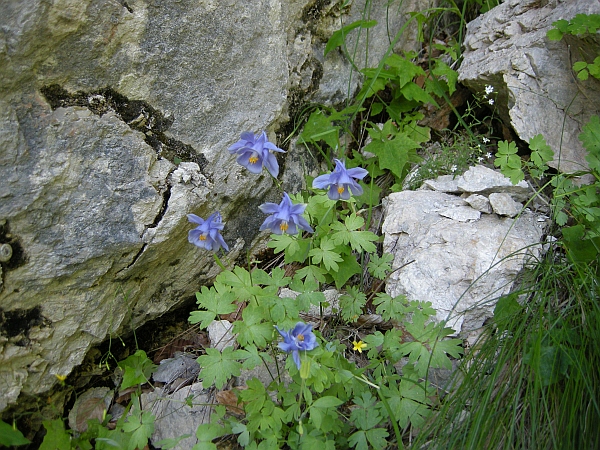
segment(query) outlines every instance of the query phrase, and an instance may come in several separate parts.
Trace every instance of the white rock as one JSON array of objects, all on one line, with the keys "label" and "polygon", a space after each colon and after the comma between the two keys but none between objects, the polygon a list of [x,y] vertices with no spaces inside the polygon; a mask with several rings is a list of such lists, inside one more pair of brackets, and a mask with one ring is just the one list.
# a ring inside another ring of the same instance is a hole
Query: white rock
[{"label": "white rock", "polygon": [[400,270],[392,272],[386,285],[386,292],[393,296],[403,294],[412,300],[430,301],[437,312],[437,321],[447,320],[448,325],[459,332],[466,332],[480,327],[486,318],[491,316],[494,306],[494,299],[509,292],[517,275],[531,254],[539,256],[542,247],[537,245],[540,241],[544,227],[532,212],[525,212],[516,219],[502,218],[485,214],[475,222],[460,222],[440,216],[439,211],[463,203],[462,199],[444,193],[424,191],[407,191],[391,194],[385,201],[385,218],[382,228],[384,235],[384,251],[394,255],[393,269],[412,261]]},{"label": "white rock", "polygon": [[483,213],[489,214],[492,213],[492,209],[490,205],[490,202],[488,198],[482,195],[478,194],[473,194],[464,199],[471,207]]},{"label": "white rock", "polygon": [[497,193],[493,193],[489,195],[489,201],[492,208],[495,213],[502,216],[514,217],[522,211],[523,205],[513,200],[509,194]]},{"label": "white rock", "polygon": [[234,345],[236,341],[236,336],[232,332],[233,325],[231,322],[224,320],[214,320],[207,328],[208,333],[211,344],[212,347],[218,349],[219,351],[223,351],[223,349]]}]

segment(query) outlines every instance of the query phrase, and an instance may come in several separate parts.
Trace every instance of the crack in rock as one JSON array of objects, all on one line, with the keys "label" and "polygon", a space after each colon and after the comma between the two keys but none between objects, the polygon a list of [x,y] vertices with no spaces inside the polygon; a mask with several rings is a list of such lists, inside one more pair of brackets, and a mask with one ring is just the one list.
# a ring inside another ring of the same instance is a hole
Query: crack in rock
[{"label": "crack in rock", "polygon": [[48,102],[53,110],[61,107],[80,106],[85,107],[95,114],[101,116],[111,110],[132,129],[143,133],[145,137],[145,142],[153,148],[159,157],[167,159],[175,164],[181,161],[189,161],[197,163],[201,170],[209,163],[203,154],[198,152],[190,145],[165,135],[166,131],[170,128],[174,121],[173,116],[166,116],[143,100],[131,100],[109,87],[88,92],[80,91],[71,93],[61,86],[56,84],[41,87],[41,92]]}]

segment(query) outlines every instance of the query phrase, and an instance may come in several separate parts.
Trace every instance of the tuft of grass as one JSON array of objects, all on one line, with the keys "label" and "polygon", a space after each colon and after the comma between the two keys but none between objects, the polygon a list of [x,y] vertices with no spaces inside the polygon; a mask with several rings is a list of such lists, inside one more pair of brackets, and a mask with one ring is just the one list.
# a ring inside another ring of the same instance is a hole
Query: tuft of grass
[{"label": "tuft of grass", "polygon": [[600,403],[599,399],[600,389],[600,294],[598,264],[574,264],[569,262],[558,248],[548,252],[525,277],[520,289],[509,296],[500,299],[494,313],[494,321],[487,325],[481,337],[464,360],[454,380],[456,390],[445,398],[437,412],[422,430],[411,448],[444,449],[585,449],[600,448]]}]

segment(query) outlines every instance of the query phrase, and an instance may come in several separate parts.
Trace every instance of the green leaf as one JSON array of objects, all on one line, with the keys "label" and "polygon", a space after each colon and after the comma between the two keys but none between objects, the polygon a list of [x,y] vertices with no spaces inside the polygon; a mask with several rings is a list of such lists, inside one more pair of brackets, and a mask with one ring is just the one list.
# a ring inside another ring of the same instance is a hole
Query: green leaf
[{"label": "green leaf", "polygon": [[258,347],[264,347],[267,345],[267,341],[272,339],[273,333],[273,327],[272,323],[265,323],[264,320],[265,320],[260,308],[246,307],[242,313],[243,321],[236,321],[233,326],[233,332],[238,334],[237,341],[243,346],[254,344]]},{"label": "green leaf", "polygon": [[147,356],[144,350],[137,350],[135,353],[124,360],[118,363],[119,367],[124,370],[123,379],[121,385],[121,389],[125,389],[139,384],[143,384],[148,382],[151,375],[157,367]]},{"label": "green leaf", "polygon": [[24,445],[30,443],[30,441],[24,437],[22,433],[19,430],[0,420],[0,446],[17,446]]},{"label": "green leaf", "polygon": [[226,429],[221,425],[215,421],[215,423],[205,423],[199,425],[196,432],[196,436],[199,442],[192,448],[197,450],[212,449],[217,449],[216,445],[212,443],[213,440],[222,436],[226,435]]},{"label": "green leaf", "polygon": [[[564,34],[563,32],[556,28],[551,28],[553,29],[548,30],[546,34],[549,40],[556,41],[557,41],[561,40]],[[557,22],[553,23],[556,24],[556,23]]]},{"label": "green leaf", "polygon": [[250,274],[247,270],[239,266],[235,266],[234,271],[223,271],[217,276],[216,281],[232,288],[236,298],[238,300],[246,301],[251,299],[255,296],[260,296],[263,292],[262,288],[253,284]]},{"label": "green leaf", "polygon": [[392,54],[385,59],[385,64],[391,68],[393,74],[396,76],[399,83],[399,87],[401,88],[413,80],[417,76],[425,75],[425,71],[420,67],[406,58],[396,54]]},{"label": "green leaf", "polygon": [[503,175],[510,178],[511,182],[515,185],[524,179],[524,174],[521,168],[521,158],[516,154],[518,150],[514,142],[500,141],[498,144],[498,151],[496,154],[496,159],[493,163],[500,168]]},{"label": "green leaf", "polygon": [[336,397],[330,396],[325,396],[316,400],[310,407],[313,408],[331,408],[336,407],[344,403],[343,401]]},{"label": "green leaf", "polygon": [[598,257],[598,248],[600,248],[600,238],[584,238],[585,232],[585,226],[580,224],[569,227],[565,227],[562,229],[563,239],[563,243],[567,251],[567,254],[570,260],[576,263],[589,263],[596,260]]},{"label": "green leaf", "polygon": [[367,300],[366,295],[354,286],[350,286],[347,293],[339,297],[339,301],[340,305],[342,318],[347,321],[355,322],[362,313]]},{"label": "green leaf", "polygon": [[46,430],[46,434],[42,443],[39,448],[39,450],[70,450],[71,448],[70,436],[65,429],[63,420],[59,418],[51,421],[49,419],[42,422]]},{"label": "green leaf", "polygon": [[214,319],[219,315],[224,314],[228,314],[236,310],[236,305],[234,304],[236,297],[233,292],[218,292],[215,287],[209,288],[205,286],[202,286],[201,291],[196,293],[197,302],[200,307],[206,309],[206,311],[194,311],[190,313],[189,322],[193,324],[200,323],[200,328],[207,328]]},{"label": "green leaf", "polygon": [[330,274],[334,280],[337,288],[339,289],[353,276],[360,273],[362,269],[361,265],[357,261],[356,256],[352,254],[347,254],[342,256],[342,261],[339,262],[337,271],[333,272],[330,272]]},{"label": "green leaf", "polygon": [[322,140],[325,141],[327,145],[333,149],[337,149],[339,145],[339,127],[332,125],[331,119],[325,115],[323,111],[319,110],[315,110],[309,117],[299,138],[299,143],[317,143]]},{"label": "green leaf", "polygon": [[403,320],[407,311],[407,299],[404,295],[400,295],[393,298],[387,293],[379,292],[373,300],[373,304],[377,306],[376,312],[381,315],[384,320],[397,320],[399,321]]},{"label": "green leaf", "polygon": [[377,25],[377,21],[373,20],[369,21],[363,20],[359,20],[347,25],[333,33],[331,37],[328,41],[324,53],[324,57],[331,51],[338,47],[345,45],[345,40],[348,33],[353,30],[357,28],[370,28]]},{"label": "green leaf", "polygon": [[335,251],[334,252],[336,246],[333,240],[327,237],[323,237],[318,248],[312,249],[309,253],[309,255],[312,259],[313,264],[318,264],[322,262],[326,270],[330,272],[333,271],[337,271],[339,267],[337,263],[342,261],[342,257]]},{"label": "green leaf", "polygon": [[271,270],[270,274],[267,274],[264,270],[260,269],[256,269],[251,273],[252,279],[255,284],[260,284],[268,286],[274,286],[278,288],[285,287],[290,283],[291,277],[285,277],[285,270],[279,267],[276,267]]},{"label": "green leaf", "polygon": [[532,151],[531,156],[531,160],[538,168],[543,170],[547,170],[546,163],[550,161],[554,158],[554,153],[550,146],[546,142],[541,134],[539,134],[530,139],[529,146]]},{"label": "green leaf", "polygon": [[516,295],[509,295],[499,299],[494,309],[494,320],[501,330],[507,330],[514,321],[514,316],[522,312],[523,308],[518,302]]},{"label": "green leaf", "polygon": [[359,430],[354,433],[348,438],[348,442],[351,447],[355,447],[358,450],[368,450],[367,440],[365,431]]},{"label": "green leaf", "polygon": [[149,439],[154,431],[154,424],[155,416],[149,411],[142,411],[134,406],[132,414],[128,416],[127,421],[123,425],[123,431],[130,434],[128,449],[129,450],[143,449],[147,444]]},{"label": "green leaf", "polygon": [[439,107],[436,101],[432,98],[430,94],[428,93],[414,82],[410,82],[400,89],[400,92],[406,99],[416,101],[423,104],[429,103],[437,107]]},{"label": "green leaf", "polygon": [[385,253],[380,257],[375,253],[370,254],[370,259],[367,265],[367,269],[372,276],[381,280],[383,280],[387,277],[387,273],[391,270],[391,264],[395,257],[391,254]]},{"label": "green leaf", "polygon": [[375,428],[366,431],[366,435],[367,439],[374,449],[382,449],[387,447],[387,443],[386,439],[390,434],[383,428]]},{"label": "green leaf", "polygon": [[418,143],[401,133],[397,135],[391,140],[374,140],[365,147],[363,151],[368,151],[378,155],[380,167],[388,169],[397,177],[401,180],[405,177],[409,169],[408,165],[412,162],[418,162],[419,160],[416,149],[420,147]]},{"label": "green leaf", "polygon": [[586,150],[587,148],[588,154],[586,157],[591,169],[600,172],[600,119],[597,115],[593,115],[588,122],[583,128],[583,132],[578,136]]},{"label": "green leaf", "polygon": [[332,236],[332,238],[336,245],[349,244],[354,251],[358,252],[365,251],[369,253],[374,253],[376,250],[376,246],[372,243],[378,240],[378,236],[373,233],[368,231],[357,231],[358,229],[363,227],[365,222],[363,218],[353,213],[351,215],[346,217],[344,224],[337,222],[332,223],[332,229],[337,230]]},{"label": "green leaf", "polygon": [[221,389],[231,376],[240,376],[242,364],[238,360],[246,359],[248,352],[244,350],[235,350],[231,347],[226,347],[222,353],[217,349],[211,348],[206,348],[206,355],[199,356],[197,360],[201,367],[200,379],[202,377],[202,386],[206,389],[214,384],[217,389]]}]

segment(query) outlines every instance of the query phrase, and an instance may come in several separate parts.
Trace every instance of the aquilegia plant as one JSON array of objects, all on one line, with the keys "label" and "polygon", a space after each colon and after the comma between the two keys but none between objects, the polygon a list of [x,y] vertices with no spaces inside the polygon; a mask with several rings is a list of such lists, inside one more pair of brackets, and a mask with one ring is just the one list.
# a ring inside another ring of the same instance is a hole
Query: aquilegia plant
[{"label": "aquilegia plant", "polygon": [[268,216],[261,226],[260,231],[267,229],[271,229],[274,234],[280,235],[286,233],[293,235],[297,234],[299,229],[309,232],[313,232],[313,229],[302,215],[306,207],[306,204],[293,204],[288,194],[284,192],[282,201],[279,205],[274,203],[265,203],[259,207],[263,213],[272,215]]},{"label": "aquilegia plant", "polygon": [[[206,348],[206,354],[198,357],[203,388],[223,389],[231,377],[262,364],[276,366],[276,371],[269,370],[274,382],[266,386],[256,378],[248,380],[244,389],[236,390],[238,406],[244,408],[244,418],[228,417],[224,407],[215,407],[215,419],[199,426],[196,435],[206,448],[216,448],[211,440],[224,435],[237,435],[237,443],[250,449],[309,448],[386,448],[390,429],[394,429],[396,443],[402,442],[402,430],[422,425],[431,413],[436,391],[426,379],[429,366],[451,368],[450,356],[459,357],[460,340],[439,340],[452,331],[429,323],[435,312],[428,303],[410,302],[403,296],[392,297],[382,292],[367,297],[353,282],[365,271],[383,283],[391,270],[392,255],[377,256],[377,235],[366,229],[365,219],[357,211],[338,202],[364,193],[359,183],[369,172],[359,167],[348,169],[336,158],[334,171],[314,178],[313,188],[327,190],[308,197],[283,193],[281,203],[264,203],[259,208],[267,216],[259,229],[273,231],[268,246],[284,256],[284,262],[297,264],[292,275],[279,266],[267,271],[256,267],[225,269],[216,277],[213,287],[203,286],[196,295],[199,308],[191,313],[189,322],[205,328],[220,317],[239,311],[231,329],[240,348]],[[326,326],[313,331],[313,324],[302,321],[301,315],[316,305],[321,311],[326,299],[321,287],[323,283],[332,284],[345,293],[339,298],[338,313],[342,320],[357,321],[368,301],[383,320],[402,322],[402,327],[342,341]],[[237,161],[253,173],[260,173],[263,166],[275,177],[279,169],[274,153],[281,150],[268,142],[265,133],[255,135],[247,132],[228,150],[238,155]],[[224,228],[218,212],[205,221],[191,213],[188,218],[199,226],[188,234],[191,243],[211,251],[227,247],[219,232]],[[286,380],[274,355],[276,348],[288,354]],[[387,369],[407,357],[401,375]],[[281,288],[289,288],[298,294],[290,298],[280,296]],[[365,268],[357,260],[365,253],[369,253],[369,262]],[[358,364],[353,359],[359,357],[364,364]],[[302,230],[313,234],[303,237]],[[407,332],[412,339],[403,338]],[[346,356],[354,350],[353,358]]]},{"label": "aquilegia plant", "polygon": [[188,232],[188,241],[198,247],[217,252],[222,246],[227,252],[230,249],[219,232],[225,227],[219,212],[215,212],[205,220],[194,214],[188,214],[187,216],[189,221],[199,225]]},{"label": "aquilegia plant", "polygon": [[269,142],[265,131],[255,135],[250,132],[243,132],[240,137],[240,140],[229,147],[230,154],[238,154],[237,162],[241,165],[245,167],[251,172],[257,174],[261,172],[264,166],[273,177],[277,177],[279,172],[279,166],[276,157],[269,151],[280,152],[286,152]]},{"label": "aquilegia plant", "polygon": [[336,165],[332,173],[321,175],[313,180],[313,188],[326,189],[328,190],[327,196],[332,200],[349,200],[351,194],[357,196],[363,195],[363,189],[354,179],[361,179],[368,175],[368,171],[362,168],[356,167],[357,168],[346,169],[344,163],[338,159],[334,159]]}]

